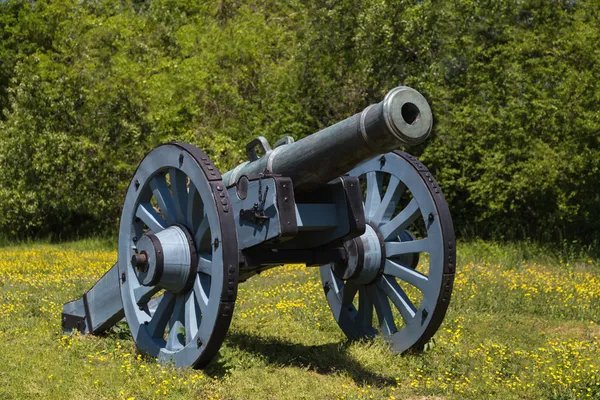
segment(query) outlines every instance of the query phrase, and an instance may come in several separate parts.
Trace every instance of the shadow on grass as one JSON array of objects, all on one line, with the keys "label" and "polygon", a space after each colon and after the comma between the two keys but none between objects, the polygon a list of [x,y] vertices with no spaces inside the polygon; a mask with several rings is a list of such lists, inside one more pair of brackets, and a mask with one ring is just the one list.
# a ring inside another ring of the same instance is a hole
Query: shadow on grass
[{"label": "shadow on grass", "polygon": [[[347,343],[341,344],[334,343],[321,345],[311,346],[288,342],[275,337],[265,337],[236,332],[230,332],[227,336],[226,342],[230,347],[254,354],[265,359],[267,363],[279,366],[288,366],[304,368],[321,374],[346,373],[358,384],[377,385],[396,385],[396,380],[391,377],[381,375],[368,370],[348,354]],[[223,376],[228,372],[222,358],[214,361],[207,368],[208,375]]]}]

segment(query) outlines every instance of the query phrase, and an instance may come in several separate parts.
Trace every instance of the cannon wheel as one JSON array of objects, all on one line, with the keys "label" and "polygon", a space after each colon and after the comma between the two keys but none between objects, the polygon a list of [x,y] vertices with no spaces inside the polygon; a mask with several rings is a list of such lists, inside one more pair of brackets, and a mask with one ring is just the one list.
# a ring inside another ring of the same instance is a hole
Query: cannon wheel
[{"label": "cannon wheel", "polygon": [[[158,358],[162,362],[171,362],[178,366],[203,367],[216,355],[223,341],[230,324],[237,292],[238,276],[238,248],[233,215],[229,207],[228,195],[217,169],[204,152],[189,144],[169,143],[153,149],[139,165],[128,188],[121,218],[119,234],[119,272],[125,316],[139,351]],[[184,252],[189,260],[181,273],[186,278],[180,290],[168,290],[160,283],[142,285],[139,271],[135,269],[132,257],[139,256],[138,251],[142,238],[164,236],[167,229],[185,233],[184,246],[167,249],[163,243],[157,253],[172,254],[176,260]]]},{"label": "cannon wheel", "polygon": [[455,272],[455,237],[448,206],[436,182],[426,167],[415,158],[404,152],[396,151],[363,163],[350,172],[350,176],[358,176],[364,185],[365,197],[364,210],[367,223],[380,240],[381,265],[375,278],[367,282],[352,278],[340,277],[339,266],[329,264],[321,267],[321,276],[327,299],[334,317],[347,337],[352,340],[368,339],[379,333],[373,326],[374,310],[382,334],[396,352],[402,353],[412,350],[421,351],[437,330],[442,322],[449,304]]}]

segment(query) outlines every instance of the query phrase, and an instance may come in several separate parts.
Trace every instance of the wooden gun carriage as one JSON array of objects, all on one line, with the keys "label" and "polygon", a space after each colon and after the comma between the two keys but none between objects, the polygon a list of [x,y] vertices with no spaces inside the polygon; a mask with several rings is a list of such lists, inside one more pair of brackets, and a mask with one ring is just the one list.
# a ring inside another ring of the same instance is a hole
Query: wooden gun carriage
[{"label": "wooden gun carriage", "polygon": [[82,298],[65,304],[61,322],[65,331],[75,330],[98,335],[125,317],[139,351],[180,366],[203,367],[215,356],[223,341],[232,319],[238,284],[267,269],[290,262],[319,267],[324,291],[333,316],[349,339],[371,338],[381,332],[397,353],[422,349],[440,326],[449,304],[455,269],[455,241],[451,217],[441,190],[427,168],[411,155],[394,149],[421,143],[430,135],[433,114],[423,95],[406,86],[390,90],[384,100],[343,121],[295,142],[292,137],[283,137],[271,147],[264,137],[254,139],[246,146],[248,161],[222,175],[204,152],[190,144],[168,143],[155,148],[141,161],[128,187],[121,217],[117,262]]}]

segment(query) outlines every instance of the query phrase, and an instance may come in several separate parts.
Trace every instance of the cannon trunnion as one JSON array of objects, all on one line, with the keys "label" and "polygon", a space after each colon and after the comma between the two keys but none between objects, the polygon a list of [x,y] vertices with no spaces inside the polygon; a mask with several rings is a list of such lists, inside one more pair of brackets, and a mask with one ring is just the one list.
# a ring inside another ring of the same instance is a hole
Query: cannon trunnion
[{"label": "cannon trunnion", "polygon": [[430,172],[417,159],[394,148],[421,143],[430,134],[432,118],[428,104],[417,91],[402,86],[389,92],[384,100],[341,122],[296,142],[288,136],[278,141],[272,149],[262,136],[247,144],[248,161],[222,175],[205,153],[190,144],[170,143],[155,148],[140,162],[127,191],[120,224],[118,262],[81,298],[64,305],[62,323],[65,331],[76,329],[84,333],[100,334],[125,317],[139,351],[180,366],[203,367],[215,356],[224,339],[233,314],[238,284],[269,268],[294,262],[319,267],[324,291],[334,317],[349,340],[367,339],[381,333],[396,352],[421,350],[439,328],[449,304],[455,269],[455,243],[451,218],[444,197]]}]

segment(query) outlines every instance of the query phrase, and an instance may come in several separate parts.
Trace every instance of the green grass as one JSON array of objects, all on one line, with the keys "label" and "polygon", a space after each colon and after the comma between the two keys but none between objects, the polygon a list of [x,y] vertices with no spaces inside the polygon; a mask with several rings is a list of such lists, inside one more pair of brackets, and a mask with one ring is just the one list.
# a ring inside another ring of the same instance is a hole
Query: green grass
[{"label": "green grass", "polygon": [[600,262],[587,257],[585,251],[569,252],[527,244],[499,245],[483,242],[459,245],[458,271],[450,310],[430,349],[421,355],[400,356],[392,354],[382,340],[366,343],[348,343],[332,318],[322,292],[317,270],[290,265],[269,271],[241,285],[233,323],[219,355],[206,370],[177,369],[157,364],[154,359],[139,356],[125,324],[102,337],[62,335],[59,324],[62,303],[79,297],[114,261],[117,255],[111,241],[91,240],[56,245],[27,243],[0,248],[0,399],[144,399],[149,398],[292,399],[381,398],[414,399],[551,399],[600,398]]}]

